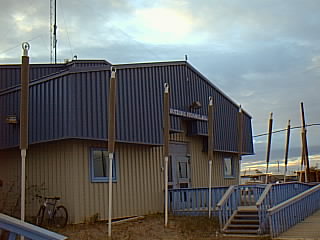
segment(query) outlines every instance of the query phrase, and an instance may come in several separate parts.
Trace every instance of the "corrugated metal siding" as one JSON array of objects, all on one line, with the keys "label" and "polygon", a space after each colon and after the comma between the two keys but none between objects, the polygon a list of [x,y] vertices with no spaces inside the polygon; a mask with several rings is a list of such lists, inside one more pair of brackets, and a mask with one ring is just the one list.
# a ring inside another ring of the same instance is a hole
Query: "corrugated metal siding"
[{"label": "corrugated metal siding", "polygon": [[251,118],[248,114],[244,113],[243,116],[243,129],[244,127],[243,133],[244,131],[243,138],[243,142],[242,140],[243,146],[243,152],[247,154],[251,154],[254,153],[252,133],[252,129]]},{"label": "corrugated metal siding", "polygon": [[20,215],[20,174],[21,176],[20,152],[18,149],[12,149],[5,151],[0,151],[0,180],[2,180],[3,185],[0,189],[0,212],[11,215],[17,217],[21,216]]},{"label": "corrugated metal siding", "polygon": [[7,116],[12,115],[16,115],[18,120],[20,113],[19,108],[20,100],[20,96],[19,92],[16,91],[2,96],[0,96],[0,147],[2,148],[6,148],[10,147],[15,146],[18,144],[19,134],[20,129],[19,128],[19,124],[7,124],[6,121]]},{"label": "corrugated metal siding", "polygon": [[[2,90],[20,85],[20,78],[21,76],[20,65],[9,65],[5,66],[5,65],[1,66],[0,64],[0,91]],[[35,65],[31,64],[33,65],[30,65],[30,81],[55,73],[57,73],[65,69],[65,65],[64,64],[50,65],[39,65],[35,64]]]},{"label": "corrugated metal siding", "polygon": [[[39,206],[36,200],[32,200],[32,196],[36,193],[47,195],[56,195],[62,197],[61,203],[67,207],[70,217],[70,222],[84,222],[97,213],[100,219],[107,219],[108,201],[108,183],[91,183],[89,172],[89,152],[91,147],[102,147],[108,145],[103,141],[65,140],[55,142],[32,145],[27,154],[26,168],[27,186],[27,215],[32,216],[36,214]],[[121,217],[148,214],[163,211],[163,174],[162,170],[163,162],[162,147],[156,147],[132,144],[116,144],[117,182],[113,184],[113,217]],[[208,183],[208,161],[207,154],[202,151],[202,136],[186,137],[184,133],[170,134],[171,141],[187,143],[191,157],[191,177],[192,187],[206,187]],[[0,169],[1,177],[6,172],[8,179],[14,171],[16,174],[15,181],[20,182],[19,173],[20,160],[19,149],[0,151],[0,163],[10,168],[10,172],[5,168]],[[223,186],[237,183],[238,175],[233,179],[227,179],[223,177],[223,157],[229,155],[222,153],[214,153],[213,186]],[[239,173],[239,161],[235,161],[234,172]],[[11,154],[9,159],[5,159],[9,152]],[[43,187],[44,191],[39,192]]]},{"label": "corrugated metal siding", "polygon": [[[238,135],[237,122],[238,106],[226,97],[193,69],[184,63],[174,65],[145,65],[118,69],[117,74],[118,95],[117,104],[117,140],[123,142],[139,143],[155,145],[162,144],[162,105],[163,85],[167,81],[170,85],[170,99],[172,108],[190,112],[189,107],[194,101],[200,101],[203,107],[193,112],[207,116],[208,97],[213,95],[215,104],[214,111],[214,121],[215,151],[238,152]],[[107,107],[108,85],[110,70],[79,70],[80,72],[69,72],[51,79],[34,84],[30,88],[30,143],[65,138],[101,139],[106,140],[107,132],[106,126],[107,122]],[[189,125],[188,135],[207,135],[207,122],[194,120]],[[244,132],[244,153],[252,153],[252,138],[250,117],[248,115],[245,121],[246,125]],[[181,117],[171,116],[171,131],[181,131]],[[8,143],[0,143],[0,148],[12,145],[12,141]],[[6,124],[2,122],[1,128],[7,128]],[[6,95],[0,94],[0,102]],[[3,110],[2,114],[7,115],[8,111]],[[14,139],[17,146],[17,135]],[[5,137],[3,141],[7,141]]]},{"label": "corrugated metal siding", "polygon": [[[89,151],[91,147],[99,147],[106,146],[104,142],[76,140],[71,141],[62,141],[51,143],[39,144],[31,147],[28,152],[27,167],[27,174],[28,184],[33,185],[40,185],[44,184],[46,195],[57,195],[62,197],[61,204],[65,205],[70,213],[70,222],[81,222],[88,221],[94,214],[99,213],[99,219],[107,219],[108,213],[108,183],[91,183],[89,172]],[[163,211],[163,179],[161,170],[162,162],[162,154],[161,147],[156,147],[127,144],[118,144],[116,152],[117,163],[117,181],[113,186],[113,218],[138,215],[159,212]],[[28,213],[30,216],[36,214],[38,207],[35,200],[33,204],[29,206]]]}]

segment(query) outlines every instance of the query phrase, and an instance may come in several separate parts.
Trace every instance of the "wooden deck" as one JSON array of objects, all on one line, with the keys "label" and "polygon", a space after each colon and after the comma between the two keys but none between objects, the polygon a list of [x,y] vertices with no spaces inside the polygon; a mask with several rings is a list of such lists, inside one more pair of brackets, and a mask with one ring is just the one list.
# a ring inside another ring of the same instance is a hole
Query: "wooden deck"
[{"label": "wooden deck", "polygon": [[316,240],[314,239],[320,240],[320,210],[319,210],[312,215],[308,217],[302,222],[296,225],[291,228],[286,232],[282,233],[280,236],[275,238],[277,240],[291,240],[295,239],[304,240]]}]

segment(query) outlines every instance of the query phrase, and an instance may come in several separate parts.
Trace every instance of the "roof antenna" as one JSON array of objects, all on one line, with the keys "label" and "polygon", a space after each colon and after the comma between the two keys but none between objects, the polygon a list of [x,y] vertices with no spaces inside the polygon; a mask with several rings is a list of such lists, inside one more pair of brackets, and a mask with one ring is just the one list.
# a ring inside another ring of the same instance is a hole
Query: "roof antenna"
[{"label": "roof antenna", "polygon": [[189,55],[185,54],[185,61],[188,61],[188,56]]},{"label": "roof antenna", "polygon": [[50,0],[50,62],[52,63],[54,59],[54,63],[56,64],[57,62],[57,1],[55,0]]}]

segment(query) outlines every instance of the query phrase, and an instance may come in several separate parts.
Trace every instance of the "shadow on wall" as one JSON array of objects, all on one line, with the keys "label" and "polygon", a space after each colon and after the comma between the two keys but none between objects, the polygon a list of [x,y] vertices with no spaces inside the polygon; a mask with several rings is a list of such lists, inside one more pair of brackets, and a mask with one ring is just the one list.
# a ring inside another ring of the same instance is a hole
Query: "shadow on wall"
[{"label": "shadow on wall", "polygon": [[[14,181],[10,181],[6,182],[0,179],[0,212],[8,215],[11,216],[19,218],[20,216],[20,184],[18,184]],[[26,207],[31,206],[36,200],[36,195],[43,195],[44,191],[46,190],[44,187],[44,183],[40,184],[42,185],[30,185],[30,187],[27,183],[26,194]]]}]

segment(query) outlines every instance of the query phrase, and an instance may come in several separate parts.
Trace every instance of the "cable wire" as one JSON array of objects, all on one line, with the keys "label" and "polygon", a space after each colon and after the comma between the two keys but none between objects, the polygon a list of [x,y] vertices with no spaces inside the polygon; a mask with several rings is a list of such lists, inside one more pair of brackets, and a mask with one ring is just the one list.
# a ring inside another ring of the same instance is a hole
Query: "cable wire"
[{"label": "cable wire", "polygon": [[[272,132],[272,134],[275,133],[284,132],[282,131],[287,131],[287,128],[285,128],[283,129],[277,130]],[[320,126],[320,123],[316,123],[312,124],[307,124],[306,127],[315,126]],[[270,133],[262,133],[264,134],[259,134],[252,137],[259,137],[268,135]],[[289,128],[291,129],[298,129],[304,127],[302,126],[296,126],[294,127]]]}]

